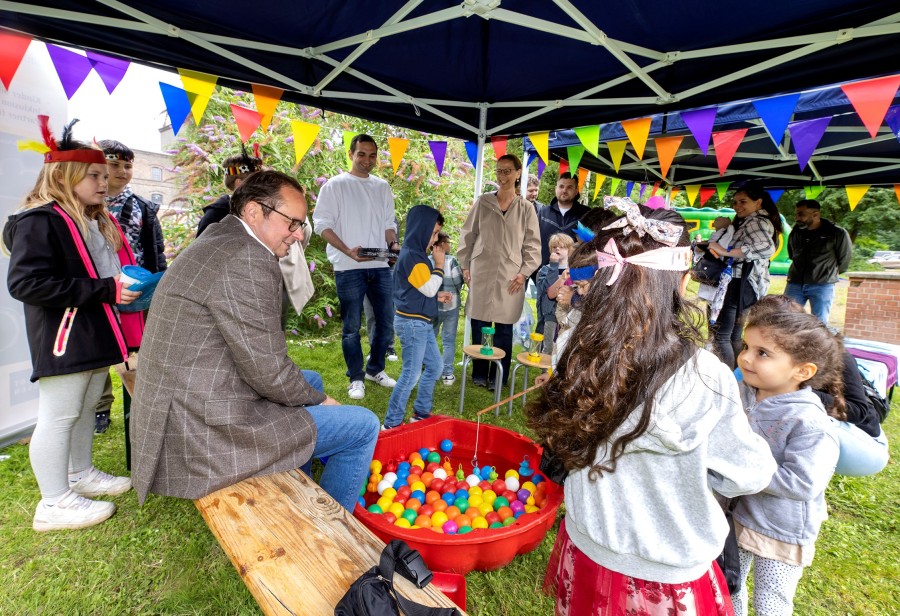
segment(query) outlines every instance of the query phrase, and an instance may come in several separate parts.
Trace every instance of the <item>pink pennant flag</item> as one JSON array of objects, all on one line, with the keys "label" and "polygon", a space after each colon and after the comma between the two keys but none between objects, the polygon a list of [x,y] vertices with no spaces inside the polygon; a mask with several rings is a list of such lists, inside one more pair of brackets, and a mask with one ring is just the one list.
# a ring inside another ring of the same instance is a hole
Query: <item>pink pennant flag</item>
[{"label": "pink pennant flag", "polygon": [[707,156],[710,139],[716,116],[717,107],[708,108],[689,111],[685,111],[680,113],[681,118],[690,130],[703,154]]},{"label": "pink pennant flag", "polygon": [[712,134],[712,138],[714,145],[717,164],[721,176],[724,174],[733,158],[737,149],[742,141],[748,130],[747,128],[728,131],[716,132]]},{"label": "pink pennant flag", "polygon": [[433,141],[429,140],[428,144],[432,153],[439,177],[442,175],[447,149],[448,145],[446,141]]},{"label": "pink pennant flag", "polygon": [[31,41],[30,37],[24,36],[4,31],[0,33],[0,81],[8,91],[11,82],[16,73],[29,46]]},{"label": "pink pennant flag", "polygon": [[109,94],[112,94],[124,77],[130,65],[129,61],[110,57],[88,50],[86,50],[86,56],[91,65],[102,81]]},{"label": "pink pennant flag", "polygon": [[495,159],[498,159],[502,156],[506,154],[507,148],[507,136],[490,136],[491,143],[495,153]]},{"label": "pink pennant flag", "polygon": [[793,142],[794,148],[801,171],[805,170],[810,158],[821,140],[831,119],[831,115],[827,117],[795,122],[789,124],[788,129]]},{"label": "pink pennant flag", "polygon": [[231,104],[230,108],[237,124],[242,141],[246,142],[261,125],[261,115],[255,110],[240,106],[236,104]]},{"label": "pink pennant flag", "polygon": [[68,99],[70,100],[83,83],[91,71],[91,63],[86,57],[61,47],[51,44],[46,44],[47,50]]},{"label": "pink pennant flag", "polygon": [[851,103],[872,137],[876,136],[887,111],[895,96],[900,85],[900,75],[895,75],[875,79],[842,85],[841,88]]}]

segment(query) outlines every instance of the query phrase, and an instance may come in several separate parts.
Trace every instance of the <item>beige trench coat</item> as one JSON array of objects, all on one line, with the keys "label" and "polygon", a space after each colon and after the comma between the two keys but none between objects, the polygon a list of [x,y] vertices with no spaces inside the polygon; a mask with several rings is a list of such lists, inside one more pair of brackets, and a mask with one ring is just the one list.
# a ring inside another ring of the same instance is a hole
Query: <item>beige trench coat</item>
[{"label": "beige trench coat", "polygon": [[540,229],[534,206],[519,195],[515,197],[505,215],[500,211],[496,192],[482,194],[473,205],[461,232],[457,256],[461,268],[470,270],[469,292],[466,307],[466,315],[471,318],[496,323],[515,324],[521,316],[527,284],[516,294],[510,295],[507,290],[510,281],[520,273],[527,278],[539,267],[541,259]]}]

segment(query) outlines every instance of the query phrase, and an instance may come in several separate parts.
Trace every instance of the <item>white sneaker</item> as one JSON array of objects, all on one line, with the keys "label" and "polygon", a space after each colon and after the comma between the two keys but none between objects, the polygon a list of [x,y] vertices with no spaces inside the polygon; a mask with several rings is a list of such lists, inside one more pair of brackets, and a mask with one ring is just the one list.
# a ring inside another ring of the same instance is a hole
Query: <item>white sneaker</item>
[{"label": "white sneaker", "polygon": [[43,500],[37,506],[33,521],[33,530],[40,532],[67,529],[79,529],[89,527],[101,523],[112,516],[116,508],[114,503],[105,501],[95,501],[84,497],[69,489],[53,506],[47,506]]},{"label": "white sneaker", "polygon": [[383,370],[377,374],[373,376],[366,373],[364,378],[367,380],[373,381],[380,386],[388,388],[392,388],[396,385],[396,381],[392,378],[387,375]]},{"label": "white sneaker", "polygon": [[359,380],[355,380],[350,383],[348,390],[348,394],[349,398],[357,400],[363,399],[365,395],[365,386],[364,382]]},{"label": "white sneaker", "polygon": [[442,376],[441,380],[443,385],[448,386],[452,386],[455,382],[455,376],[451,374],[452,375],[446,375]]},{"label": "white sneaker", "polygon": [[399,360],[398,356],[395,351],[391,350],[390,349],[386,357],[387,361],[395,362]]},{"label": "white sneaker", "polygon": [[94,497],[104,495],[116,495],[124,493],[131,489],[132,483],[130,477],[124,477],[114,476],[92,467],[88,474],[79,481],[69,480],[70,489],[80,495],[86,497]]}]

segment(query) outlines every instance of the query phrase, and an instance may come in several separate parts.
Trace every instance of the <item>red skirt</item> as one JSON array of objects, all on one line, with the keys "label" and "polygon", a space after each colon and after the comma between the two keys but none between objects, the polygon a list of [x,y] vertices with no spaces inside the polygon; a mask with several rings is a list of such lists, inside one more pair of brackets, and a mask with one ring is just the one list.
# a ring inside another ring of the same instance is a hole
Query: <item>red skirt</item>
[{"label": "red skirt", "polygon": [[563,519],[546,571],[543,588],[545,594],[556,595],[555,615],[560,616],[735,616],[724,576],[714,561],[708,572],[693,582],[670,584],[641,580],[607,569],[591,560],[570,541]]}]

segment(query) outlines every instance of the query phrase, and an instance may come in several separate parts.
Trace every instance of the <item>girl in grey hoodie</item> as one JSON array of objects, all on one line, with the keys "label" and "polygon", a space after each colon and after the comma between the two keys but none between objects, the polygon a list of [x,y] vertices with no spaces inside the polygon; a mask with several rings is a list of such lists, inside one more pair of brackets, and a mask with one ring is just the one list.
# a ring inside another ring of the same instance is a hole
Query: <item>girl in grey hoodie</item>
[{"label": "girl in grey hoodie", "polygon": [[733,596],[735,611],[739,616],[747,615],[746,579],[752,563],[754,568],[754,607],[757,614],[768,616],[789,616],[793,611],[793,598],[804,567],[811,564],[819,528],[827,516],[824,491],[834,471],[839,455],[838,439],[824,407],[812,388],[824,390],[833,395],[832,414],[842,420],[844,401],[841,394],[842,346],[821,321],[809,314],[786,311],[776,298],[765,298],[750,310],[738,362],[743,375],[741,394],[752,429],[766,440],[778,466],[768,486],[757,494],[740,497],[733,513],[740,556],[741,589]]}]

